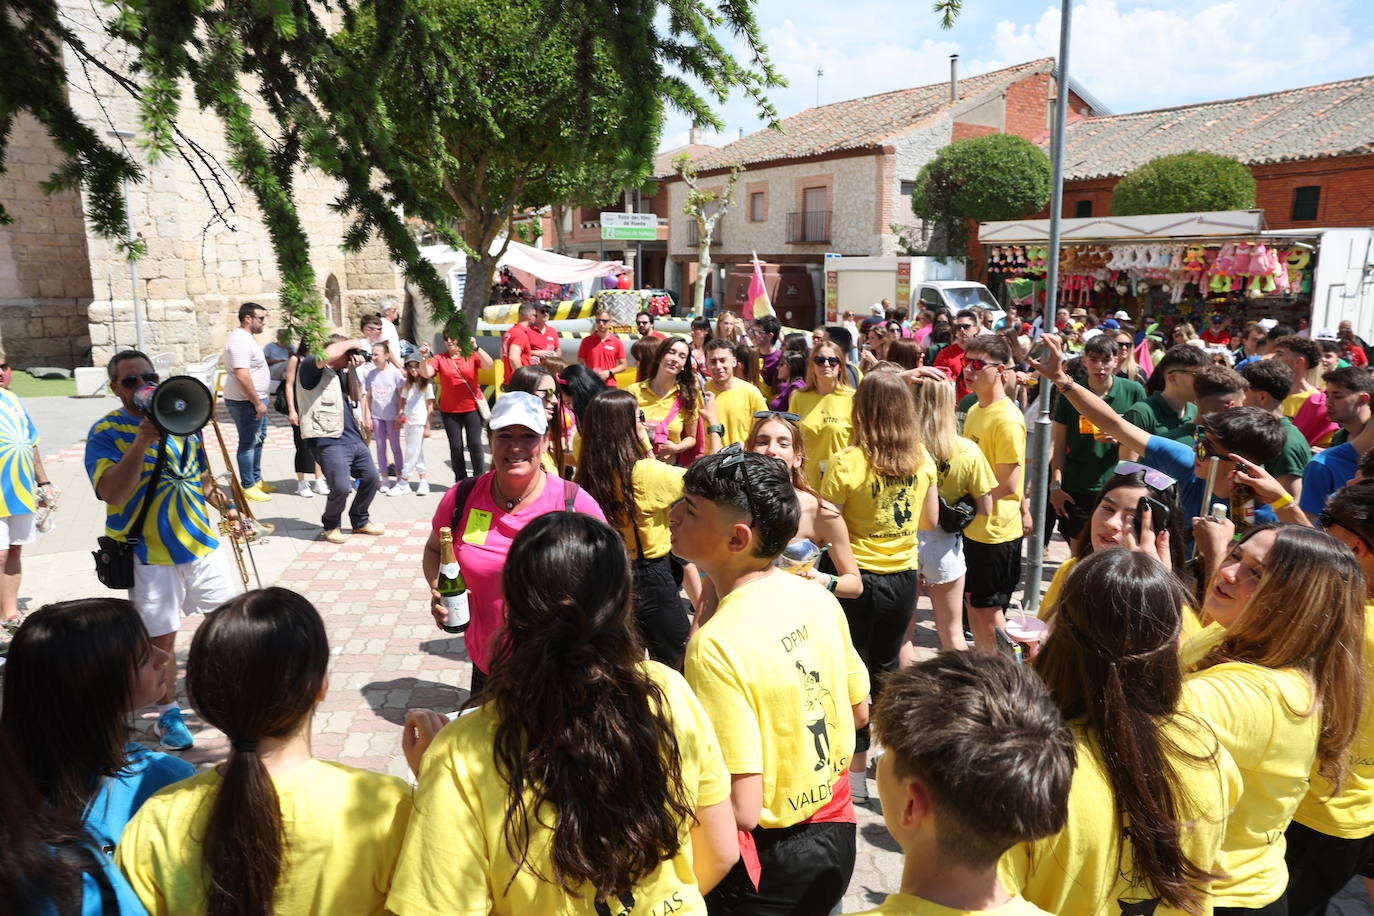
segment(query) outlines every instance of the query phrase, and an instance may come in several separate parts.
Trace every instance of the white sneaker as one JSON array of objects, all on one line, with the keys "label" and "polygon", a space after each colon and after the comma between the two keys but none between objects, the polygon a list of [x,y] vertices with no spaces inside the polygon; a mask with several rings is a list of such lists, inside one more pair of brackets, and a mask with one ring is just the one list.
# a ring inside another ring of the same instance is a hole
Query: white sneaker
[{"label": "white sneaker", "polygon": [[307,481],[302,480],[298,482],[297,491],[298,496],[305,498],[312,498],[315,494]]},{"label": "white sneaker", "polygon": [[314,492],[319,495],[324,496],[328,496],[330,491],[327,483],[324,478],[317,478],[313,486]]},{"label": "white sneaker", "polygon": [[416,495],[422,496],[426,496],[430,494],[430,487],[427,481],[423,479],[419,481],[416,491]]},{"label": "white sneaker", "polygon": [[399,481],[386,490],[387,496],[396,496],[409,495],[411,491],[407,482]]}]

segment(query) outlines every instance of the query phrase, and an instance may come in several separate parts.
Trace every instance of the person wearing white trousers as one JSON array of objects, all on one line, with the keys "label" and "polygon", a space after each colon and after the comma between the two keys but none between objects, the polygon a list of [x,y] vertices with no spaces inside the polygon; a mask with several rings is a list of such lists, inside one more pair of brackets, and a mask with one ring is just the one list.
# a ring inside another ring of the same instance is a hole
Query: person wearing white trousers
[{"label": "person wearing white trousers", "polygon": [[424,378],[419,374],[420,361],[408,360],[405,365],[406,381],[402,392],[403,404],[402,410],[403,468],[400,480],[389,492],[391,496],[411,493],[409,484],[413,476],[418,474],[418,485],[415,492],[419,495],[428,495],[430,490],[426,477],[427,470],[423,453],[424,440],[433,435],[430,427],[435,401],[432,381]]}]

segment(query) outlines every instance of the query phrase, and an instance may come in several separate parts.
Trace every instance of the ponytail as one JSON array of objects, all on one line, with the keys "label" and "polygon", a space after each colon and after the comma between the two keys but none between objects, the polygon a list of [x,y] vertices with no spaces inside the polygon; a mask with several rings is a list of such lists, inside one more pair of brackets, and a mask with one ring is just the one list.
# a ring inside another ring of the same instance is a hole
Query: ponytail
[{"label": "ponytail", "polygon": [[260,740],[286,738],[296,733],[310,716],[324,681],[329,656],[327,638],[320,615],[307,599],[289,590],[276,587],[245,593],[208,616],[193,638],[187,665],[187,689],[203,719],[229,736],[232,752],[223,769],[204,835],[204,862],[209,881],[207,916],[270,916],[282,870],[286,843],[278,796],[257,748]]}]

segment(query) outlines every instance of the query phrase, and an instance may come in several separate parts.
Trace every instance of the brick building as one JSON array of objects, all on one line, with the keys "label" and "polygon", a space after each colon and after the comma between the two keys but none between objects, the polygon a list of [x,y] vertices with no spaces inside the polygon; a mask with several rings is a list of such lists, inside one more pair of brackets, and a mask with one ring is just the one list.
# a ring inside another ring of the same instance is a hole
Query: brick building
[{"label": "brick building", "polygon": [[[1264,210],[1268,227],[1279,228],[1374,226],[1374,80],[1372,76],[1266,94],[1126,114],[1073,118],[1066,131],[1064,213],[1068,217],[1110,214],[1112,192],[1120,177],[1152,158],[1198,149],[1232,157],[1249,166],[1257,182],[1257,207]],[[1036,139],[1048,148],[1048,133]]]},{"label": "brick building", "polygon": [[[807,109],[782,121],[782,131],[764,129],[699,157],[695,163],[702,188],[722,188],[733,163],[746,167],[736,190],[736,204],[718,222],[712,258],[717,266],[708,289],[729,307],[742,295],[743,283],[725,283],[732,270],[750,264],[753,252],[770,265],[767,276],[774,302],[796,298],[799,323],[811,320],[808,311],[821,301],[822,258],[827,251],[847,255],[892,256],[899,253],[899,235],[921,239],[925,228],[917,225],[909,203],[917,174],[939,149],[955,140],[1001,131],[1037,140],[1047,130],[1056,93],[1052,59],[1047,58],[964,79],[946,82],[865,97]],[[663,183],[668,192],[668,286],[690,298],[696,279],[695,223],[681,212],[686,190],[682,181],[670,175]],[[1106,110],[1081,88],[1071,83],[1071,107],[1081,115],[1103,114]]]}]

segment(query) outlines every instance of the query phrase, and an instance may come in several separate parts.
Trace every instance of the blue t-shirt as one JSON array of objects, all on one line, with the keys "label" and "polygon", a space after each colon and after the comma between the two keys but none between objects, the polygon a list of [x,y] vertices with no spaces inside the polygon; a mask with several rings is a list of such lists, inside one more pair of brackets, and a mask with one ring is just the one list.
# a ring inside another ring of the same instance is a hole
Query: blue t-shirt
[{"label": "blue t-shirt", "polygon": [[1321,451],[1315,455],[1304,470],[1302,494],[1299,503],[1301,509],[1311,517],[1321,512],[1331,495],[1347,485],[1356,472],[1360,456],[1354,447],[1346,442]]},{"label": "blue t-shirt", "polygon": [[[1192,518],[1205,514],[1202,504],[1207,482],[1195,475],[1195,453],[1189,445],[1159,436],[1150,436],[1141,463],[1160,471],[1177,481],[1179,502],[1183,513],[1182,525],[1185,531],[1189,530]],[[1277,518],[1267,504],[1256,506],[1255,524],[1264,524],[1276,522]],[[1229,500],[1213,493],[1212,504],[1229,508]]]},{"label": "blue t-shirt", "polygon": [[125,747],[130,762],[122,771],[104,780],[99,791],[87,806],[84,819],[88,832],[106,854],[111,854],[126,825],[145,801],[163,787],[195,775],[195,766],[175,756],[150,750],[142,745],[131,743]]},{"label": "blue t-shirt", "polygon": [[[115,904],[113,911],[123,916],[144,916],[147,912],[141,901],[110,857],[102,853],[91,844],[85,844],[91,855],[90,862],[98,863],[103,877],[108,884]],[[101,882],[88,870],[83,869],[82,879],[81,916],[103,916],[111,911],[105,907],[101,891]],[[38,901],[30,900],[24,901],[33,908],[25,912],[32,912],[38,916],[58,916],[58,910],[51,899]]]}]

